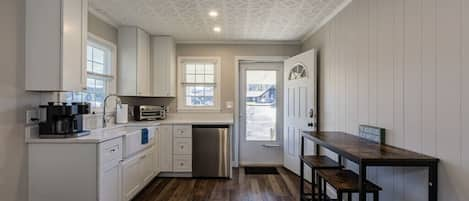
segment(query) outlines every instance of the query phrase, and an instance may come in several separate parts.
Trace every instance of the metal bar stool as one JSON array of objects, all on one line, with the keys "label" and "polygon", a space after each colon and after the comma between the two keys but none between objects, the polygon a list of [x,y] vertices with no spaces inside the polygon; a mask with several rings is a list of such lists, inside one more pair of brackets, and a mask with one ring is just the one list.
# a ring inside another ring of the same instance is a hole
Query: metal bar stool
[{"label": "metal bar stool", "polygon": [[[348,194],[348,201],[352,201],[352,193],[359,193],[359,176],[351,170],[327,169],[329,170],[319,170],[317,171],[319,178],[322,182],[323,190],[322,188],[323,193],[326,193],[326,182],[330,185],[336,190],[337,194],[337,200],[342,201],[344,193]],[[373,194],[373,201],[379,201],[379,192],[382,188],[371,182],[367,180],[365,184],[365,192]],[[320,201],[326,200],[324,195],[324,198]]]}]

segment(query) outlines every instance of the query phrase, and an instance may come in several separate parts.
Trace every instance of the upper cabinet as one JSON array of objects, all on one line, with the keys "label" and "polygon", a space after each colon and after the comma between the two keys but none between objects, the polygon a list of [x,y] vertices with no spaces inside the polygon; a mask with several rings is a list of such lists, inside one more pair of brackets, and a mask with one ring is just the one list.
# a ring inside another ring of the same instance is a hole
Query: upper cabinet
[{"label": "upper cabinet", "polygon": [[50,0],[46,1],[30,0],[26,0],[26,52],[25,84],[26,90],[37,91],[77,91],[86,88],[86,52],[87,30],[87,0]]},{"label": "upper cabinet", "polygon": [[138,27],[129,27],[120,27],[118,31],[118,80],[117,82],[118,94],[124,96],[152,96],[151,91],[150,74],[151,76],[150,63],[150,35]]},{"label": "upper cabinet", "polygon": [[152,57],[151,55],[152,79],[152,86],[153,96],[160,97],[176,97],[176,46],[173,38],[169,36],[153,36],[151,39]]}]

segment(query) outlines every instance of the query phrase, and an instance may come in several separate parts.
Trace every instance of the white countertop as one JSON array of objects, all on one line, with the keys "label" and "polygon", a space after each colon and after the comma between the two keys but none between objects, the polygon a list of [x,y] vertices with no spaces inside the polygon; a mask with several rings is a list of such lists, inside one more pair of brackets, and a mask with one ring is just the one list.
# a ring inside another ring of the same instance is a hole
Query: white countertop
[{"label": "white countertop", "polygon": [[124,124],[117,124],[106,128],[102,128],[91,130],[89,135],[73,138],[47,139],[38,138],[38,126],[31,126],[26,128],[26,134],[25,139],[26,143],[48,143],[52,144],[63,143],[98,143],[113,139],[125,135],[133,127],[149,127],[158,126],[161,124],[181,124],[204,125],[232,125],[234,122],[232,113],[205,113],[174,113],[168,114],[167,119],[154,121],[134,121]]},{"label": "white countertop", "polygon": [[[181,124],[204,125],[230,125],[234,124],[234,120],[233,113],[218,113],[207,112],[203,113],[169,113],[165,120],[150,121],[147,123],[153,122],[161,124]],[[139,124],[144,124],[144,122],[129,122],[130,124],[134,123]]]}]

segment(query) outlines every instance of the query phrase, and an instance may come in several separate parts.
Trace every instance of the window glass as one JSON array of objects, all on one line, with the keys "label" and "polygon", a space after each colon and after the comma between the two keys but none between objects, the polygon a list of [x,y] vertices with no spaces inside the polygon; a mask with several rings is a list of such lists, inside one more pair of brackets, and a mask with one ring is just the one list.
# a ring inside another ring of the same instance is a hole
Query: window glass
[{"label": "window glass", "polygon": [[94,41],[88,41],[87,50],[87,61],[86,68],[88,73],[87,78],[87,89],[83,91],[79,92],[70,92],[65,94],[67,102],[87,102],[91,103],[92,107],[97,108],[102,108],[104,99],[108,93],[108,89],[110,84],[113,80],[112,73],[111,75],[112,69],[111,59],[112,50],[105,45],[104,44],[100,44]]},{"label": "window glass", "polygon": [[215,76],[216,68],[215,70],[216,64],[212,61],[205,61],[207,62],[199,61],[191,62],[185,61],[183,64],[183,75],[184,81],[181,88],[184,92],[185,97],[182,103],[187,107],[194,107],[198,108],[205,107],[215,107],[216,85],[216,74]]}]

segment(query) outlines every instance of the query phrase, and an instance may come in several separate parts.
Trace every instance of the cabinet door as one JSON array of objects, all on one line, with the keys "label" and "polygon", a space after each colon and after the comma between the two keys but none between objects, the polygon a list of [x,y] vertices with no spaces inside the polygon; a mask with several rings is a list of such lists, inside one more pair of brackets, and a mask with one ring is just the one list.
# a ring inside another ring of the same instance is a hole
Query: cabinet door
[{"label": "cabinet door", "polygon": [[166,36],[154,36],[151,40],[151,48],[152,52],[151,56],[152,82],[153,96],[162,97],[176,97],[176,55],[174,39],[170,37]]},{"label": "cabinet door", "polygon": [[172,132],[173,128],[172,125],[161,125],[159,131],[160,129],[160,139],[157,143],[159,147],[159,170],[163,172],[167,172],[172,171],[173,157],[173,149],[172,147],[173,143],[173,139]]},{"label": "cabinet door", "polygon": [[122,192],[123,200],[127,201],[137,194],[142,187],[143,176],[142,169],[141,157],[142,156],[138,155],[124,162],[122,168],[122,182],[123,180]]},{"label": "cabinet door", "polygon": [[151,94],[150,81],[150,39],[149,35],[142,30],[138,28],[137,35],[137,55],[138,59],[137,60],[137,95],[140,96],[150,96]]},{"label": "cabinet door", "polygon": [[72,1],[62,0],[62,23],[63,21],[62,30],[62,59],[61,70],[62,74],[61,85],[62,90],[73,90],[77,91],[83,89],[83,73],[85,65],[83,65],[83,53],[84,35],[86,35],[86,30],[83,30],[83,22],[86,18],[83,17],[84,11],[82,10],[87,9],[87,0],[80,0]]},{"label": "cabinet door", "polygon": [[154,146],[154,150],[153,154],[154,160],[154,168],[155,176],[156,176],[160,173],[159,164],[159,147],[160,147],[158,143],[159,143],[160,139],[159,128],[156,128],[154,132],[155,132],[154,135],[155,135],[154,138],[155,141]]},{"label": "cabinet door", "polygon": [[116,201],[120,200],[121,190],[121,180],[120,167],[120,163],[115,163],[115,165],[109,168],[102,170],[101,175],[100,187],[99,191],[100,197],[99,201]]},{"label": "cabinet door", "polygon": [[155,173],[154,168],[154,147],[152,147],[146,151],[142,157],[142,161],[143,171],[142,170],[143,176],[143,185],[145,185],[149,183],[154,177]]}]

